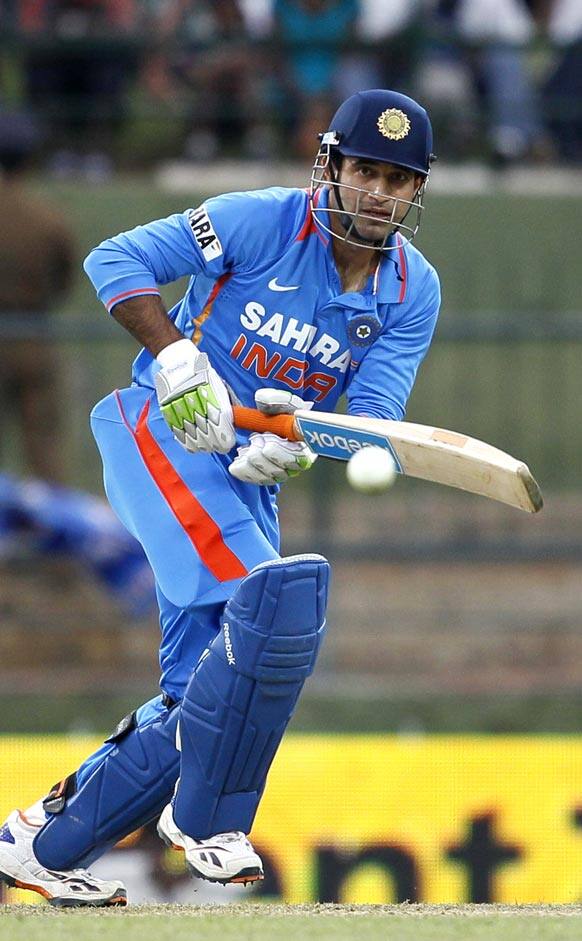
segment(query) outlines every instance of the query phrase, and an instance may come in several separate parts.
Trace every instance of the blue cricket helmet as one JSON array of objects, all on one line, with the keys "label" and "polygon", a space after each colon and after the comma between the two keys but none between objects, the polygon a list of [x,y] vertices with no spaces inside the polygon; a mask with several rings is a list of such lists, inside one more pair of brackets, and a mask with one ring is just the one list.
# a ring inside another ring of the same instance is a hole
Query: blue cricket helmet
[{"label": "blue cricket helmet", "polygon": [[337,141],[334,146],[342,155],[368,158],[372,160],[392,163],[409,169],[426,176],[429,172],[431,163],[435,158],[432,152],[433,142],[432,126],[426,110],[410,97],[387,89],[371,89],[355,93],[340,106],[332,120],[327,133],[336,135]]},{"label": "blue cricket helmet", "polygon": [[[408,96],[386,89],[372,89],[355,93],[340,106],[332,120],[328,131],[320,135],[320,145],[311,173],[309,196],[313,220],[323,232],[349,244],[387,252],[399,248],[400,242],[392,236],[399,232],[408,242],[414,238],[420,225],[424,194],[429,177],[431,163],[435,158],[432,152],[433,138],[430,120],[424,108]],[[344,182],[337,154],[387,163],[405,168],[423,177],[410,200],[401,195],[391,196],[389,186],[381,197],[391,213],[378,237],[365,237],[363,229],[373,222],[377,228],[378,218],[362,207],[370,197],[377,199],[378,193],[352,183]],[[330,192],[329,200],[320,202],[319,195],[322,190]]]}]

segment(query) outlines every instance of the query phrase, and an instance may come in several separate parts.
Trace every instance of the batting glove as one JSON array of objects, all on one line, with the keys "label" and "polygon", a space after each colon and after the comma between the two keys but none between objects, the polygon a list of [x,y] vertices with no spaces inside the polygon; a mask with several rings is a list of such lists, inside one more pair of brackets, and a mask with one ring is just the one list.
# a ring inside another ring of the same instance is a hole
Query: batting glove
[{"label": "batting glove", "polygon": [[170,344],[158,354],[157,361],[162,367],[155,377],[155,386],[162,414],[177,440],[190,452],[216,452],[227,453],[234,447],[235,441],[232,406],[225,384],[210,364],[207,355],[199,351],[189,339],[183,339]]},{"label": "batting glove", "polygon": [[[248,444],[238,449],[237,455],[229,467],[230,474],[243,482],[269,486],[282,482],[310,468],[317,457],[304,442],[292,442],[269,432],[267,433],[251,433]],[[255,394],[255,401],[258,409],[268,415],[291,414],[299,409],[310,409],[313,403],[305,402],[298,396],[286,391],[274,389],[260,389]]]}]

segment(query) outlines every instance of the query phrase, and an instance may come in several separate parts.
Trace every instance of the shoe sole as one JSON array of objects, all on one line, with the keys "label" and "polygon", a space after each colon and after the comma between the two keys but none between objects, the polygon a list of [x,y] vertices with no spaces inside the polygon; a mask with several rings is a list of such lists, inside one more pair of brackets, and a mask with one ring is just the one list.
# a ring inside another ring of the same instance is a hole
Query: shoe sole
[{"label": "shoe sole", "polygon": [[123,907],[127,906],[127,895],[121,893],[111,898],[100,902],[91,901],[56,898],[49,899],[49,904],[55,907],[61,907],[65,908],[72,907]]},{"label": "shoe sole", "polygon": [[224,885],[241,884],[245,886],[250,883],[253,883],[264,879],[264,872],[258,867],[249,867],[226,879],[215,878],[204,874],[188,861],[186,859],[186,864],[187,868],[192,875],[196,877],[212,883]]},{"label": "shoe sole", "polygon": [[5,873],[0,871],[0,880],[10,887],[25,890],[29,890],[41,895],[50,905],[57,907],[106,907],[110,906],[115,907],[127,905],[127,894],[121,889],[117,895],[108,899],[98,900],[86,900],[70,898],[61,898],[51,895],[49,891],[38,885],[25,883]]},{"label": "shoe sole", "polygon": [[[263,880],[264,876],[263,870],[259,867],[248,867],[228,878],[222,879],[205,874],[199,870],[185,858],[186,867],[193,876],[215,884],[227,885],[236,884],[241,884],[245,886],[248,884]],[[184,847],[175,843],[162,832],[158,829],[158,833],[165,845],[174,850],[184,853]]]}]

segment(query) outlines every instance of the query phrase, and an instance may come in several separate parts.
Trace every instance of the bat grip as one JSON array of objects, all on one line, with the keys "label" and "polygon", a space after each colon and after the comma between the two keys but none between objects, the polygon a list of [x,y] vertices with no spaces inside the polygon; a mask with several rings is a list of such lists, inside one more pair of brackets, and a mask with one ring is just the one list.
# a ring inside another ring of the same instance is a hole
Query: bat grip
[{"label": "bat grip", "polygon": [[249,431],[260,432],[269,432],[292,441],[299,441],[303,440],[295,426],[293,415],[285,414],[269,416],[256,409],[240,406],[233,406],[234,423],[237,428]]}]

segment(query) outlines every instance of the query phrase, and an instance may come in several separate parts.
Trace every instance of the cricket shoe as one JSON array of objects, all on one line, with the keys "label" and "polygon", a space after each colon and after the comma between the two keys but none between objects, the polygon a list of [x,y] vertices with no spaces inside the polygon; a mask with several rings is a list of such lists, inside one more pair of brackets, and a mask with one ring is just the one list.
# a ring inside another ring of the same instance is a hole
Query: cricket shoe
[{"label": "cricket shoe", "polygon": [[264,879],[262,862],[244,833],[237,831],[220,833],[203,840],[196,840],[181,832],[174,821],[172,804],[167,804],[163,811],[157,825],[158,833],[165,844],[175,849],[184,851],[186,864],[192,875],[213,882],[223,884],[246,884]]},{"label": "cricket shoe", "polygon": [[33,840],[40,827],[29,823],[19,810],[14,810],[0,828],[0,881],[12,887],[34,891],[42,896],[53,906],[68,907],[93,906],[124,906],[128,903],[126,889],[120,881],[104,881],[93,876],[87,870],[55,871],[45,869],[34,856]]}]

